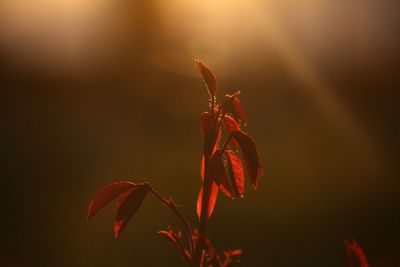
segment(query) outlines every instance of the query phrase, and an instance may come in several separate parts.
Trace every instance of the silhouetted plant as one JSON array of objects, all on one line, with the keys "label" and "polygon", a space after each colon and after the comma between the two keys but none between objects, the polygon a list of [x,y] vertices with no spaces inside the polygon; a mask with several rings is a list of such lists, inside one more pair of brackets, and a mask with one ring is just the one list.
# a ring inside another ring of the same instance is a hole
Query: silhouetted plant
[{"label": "silhouetted plant", "polygon": [[[209,96],[209,109],[200,115],[200,131],[204,138],[203,150],[201,164],[201,173],[202,185],[197,198],[197,214],[199,219],[198,227],[194,229],[175,204],[172,198],[165,198],[155,191],[149,183],[117,182],[108,185],[99,191],[91,201],[87,214],[88,221],[112,200],[119,197],[116,206],[116,214],[114,226],[114,232],[116,239],[138,209],[148,193],[151,193],[175,213],[184,226],[188,245],[183,240],[183,234],[181,230],[174,231],[171,227],[158,233],[172,243],[178,250],[189,264],[193,266],[202,266],[224,267],[229,266],[233,257],[238,257],[241,253],[240,249],[226,251],[221,254],[217,253],[206,235],[207,224],[216,203],[219,191],[223,192],[227,197],[232,199],[236,196],[243,197],[244,191],[244,169],[247,173],[251,184],[256,190],[258,183],[258,176],[264,174],[259,161],[259,155],[253,138],[247,133],[243,131],[242,127],[246,122],[245,112],[239,99],[240,91],[235,92],[231,95],[226,95],[221,103],[217,103],[216,95],[218,88],[218,82],[215,74],[204,64],[199,60],[195,60],[206,86]],[[224,140],[222,136],[222,128],[224,132]]]},{"label": "silhouetted plant", "polygon": [[[148,193],[152,194],[170,209],[184,225],[187,245],[184,241],[184,233],[180,230],[173,230],[171,226],[157,233],[178,249],[185,261],[192,266],[201,267],[226,267],[230,265],[232,259],[241,255],[242,251],[238,249],[224,251],[221,255],[216,251],[211,242],[206,236],[206,230],[209,219],[212,214],[220,191],[232,200],[235,196],[242,198],[244,193],[245,175],[245,169],[251,185],[255,190],[258,186],[258,177],[263,174],[256,145],[252,137],[242,129],[246,122],[245,112],[239,99],[240,91],[226,95],[221,103],[217,103],[216,95],[218,88],[218,82],[215,74],[204,64],[199,60],[195,60],[204,81],[209,94],[209,109],[200,115],[200,131],[204,139],[200,173],[202,184],[197,200],[197,213],[199,220],[197,228],[193,229],[191,225],[175,204],[173,198],[163,198],[148,182],[136,183],[126,181],[109,184],[99,191],[90,202],[87,214],[87,220],[90,219],[115,198],[119,197],[116,206],[116,215],[114,225],[114,234],[116,239],[126,226],[131,218],[139,208]],[[345,247],[350,267],[356,267],[356,258],[360,267],[369,267],[363,250],[354,239],[352,242],[345,241]],[[224,128],[224,140],[221,136]]]}]

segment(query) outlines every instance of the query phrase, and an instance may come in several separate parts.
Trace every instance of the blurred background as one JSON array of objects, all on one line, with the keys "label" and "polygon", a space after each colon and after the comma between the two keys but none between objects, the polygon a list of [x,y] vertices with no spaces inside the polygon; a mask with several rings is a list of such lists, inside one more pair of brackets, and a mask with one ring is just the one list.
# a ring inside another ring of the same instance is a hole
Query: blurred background
[{"label": "blurred background", "polygon": [[192,59],[200,58],[214,70],[220,81],[219,97],[239,89],[248,117],[247,130],[257,141],[265,171],[256,192],[247,184],[245,199],[230,201],[221,195],[210,223],[209,234],[219,250],[243,248],[243,257],[235,266],[348,266],[342,240],[355,238],[361,244],[372,266],[400,266],[400,189],[399,92],[400,34],[400,2],[394,0],[318,1],[205,0],[133,1],[99,0],[0,0],[0,61],[1,83],[0,109],[1,141],[1,266],[186,266],[175,249],[154,233],[169,224],[181,227],[177,219],[150,196],[117,241],[113,237],[114,208],[110,206],[88,223],[85,218],[88,203],[99,188],[115,180],[149,181],[162,195],[173,197],[191,221],[196,222],[195,201],[200,185],[199,170],[202,140],[199,130],[199,114],[207,108],[207,92]]}]

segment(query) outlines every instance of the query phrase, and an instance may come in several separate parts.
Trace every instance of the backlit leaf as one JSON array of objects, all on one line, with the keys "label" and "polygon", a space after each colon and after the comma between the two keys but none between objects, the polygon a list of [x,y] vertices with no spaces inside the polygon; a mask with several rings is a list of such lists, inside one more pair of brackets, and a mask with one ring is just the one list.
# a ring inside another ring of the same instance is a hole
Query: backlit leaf
[{"label": "backlit leaf", "polygon": [[238,141],[242,154],[246,169],[250,179],[252,186],[256,189],[258,186],[258,178],[257,180],[258,175],[263,175],[263,170],[259,162],[259,156],[256,145],[253,139],[246,133],[242,131],[234,131],[232,134],[234,138]]},{"label": "backlit leaf", "polygon": [[217,150],[213,155],[211,160],[210,167],[210,175],[211,177],[216,183],[220,188],[223,193],[230,198],[233,198],[233,193],[230,185],[229,178],[227,174],[223,160],[223,151],[221,150]]},{"label": "backlit leaf", "polygon": [[234,249],[236,250],[231,250],[227,252],[225,252],[232,256],[240,256],[242,254],[242,250],[240,249]]},{"label": "backlit leaf", "polygon": [[196,59],[195,61],[200,72],[207,87],[209,93],[211,97],[214,97],[216,94],[218,87],[218,82],[216,76],[211,70],[208,66],[201,62],[200,60]]},{"label": "backlit leaf", "polygon": [[203,135],[207,133],[211,126],[211,124],[212,114],[206,111],[207,112],[203,112],[200,117],[200,131]]},{"label": "backlit leaf", "polygon": [[213,119],[210,127],[209,131],[206,132],[204,142],[203,149],[203,153],[207,155],[211,155],[217,148],[218,147],[218,143],[221,137],[221,131],[220,118],[215,118],[217,119]]},{"label": "backlit leaf", "polygon": [[241,149],[249,153],[249,154],[253,159],[257,161],[259,160],[259,156],[257,148],[255,142],[251,136],[245,132],[243,131],[234,131],[233,133],[233,137],[237,140],[239,144]]},{"label": "backlit leaf", "polygon": [[238,97],[234,97],[233,100],[233,104],[236,114],[237,118],[238,118],[240,123],[246,123],[246,117],[243,106],[242,106],[241,102]]},{"label": "backlit leaf", "polygon": [[240,91],[238,91],[231,95],[228,94],[224,96],[225,99],[222,107],[223,107],[224,112],[229,113],[235,118],[238,123],[246,123],[246,117],[243,106],[242,106],[241,102],[238,97],[240,95]]},{"label": "backlit leaf", "polygon": [[172,233],[168,231],[161,230],[161,231],[156,232],[161,236],[162,236],[166,239],[172,243],[177,246],[180,246],[179,243]]},{"label": "backlit leaf", "polygon": [[[223,119],[224,126],[227,131],[227,132],[229,135],[234,131],[241,131],[240,126],[231,116],[227,115],[225,115]],[[237,150],[238,146],[238,144],[237,142],[233,137],[230,141],[234,149]]]},{"label": "backlit leaf", "polygon": [[141,184],[138,186],[133,188],[126,192],[122,194],[117,203],[116,208],[116,216],[114,226],[114,230],[115,238],[117,238],[125,227],[133,215],[136,213],[148,192],[149,190],[149,186],[145,184]]},{"label": "backlit leaf", "polygon": [[[218,195],[219,188],[213,181],[211,188],[209,202],[208,214],[208,218],[210,217],[213,212],[216,202]],[[197,207],[196,209],[197,213],[199,219],[201,215],[202,206],[203,190],[203,186],[200,190],[197,200]]]},{"label": "backlit leaf", "polygon": [[228,169],[231,183],[235,192],[239,197],[243,197],[244,191],[244,172],[242,162],[238,155],[233,151],[227,149],[226,153],[228,160]]},{"label": "backlit leaf", "polygon": [[117,182],[110,184],[101,189],[94,197],[90,203],[89,206],[87,214],[87,220],[91,219],[91,218],[95,215],[111,201],[124,192],[137,186],[136,184],[129,182]]},{"label": "backlit leaf", "polygon": [[258,177],[258,175],[263,175],[263,170],[258,161],[256,161],[245,151],[242,152],[242,153],[245,166],[250,179],[250,181],[254,189],[257,189],[259,184]]}]

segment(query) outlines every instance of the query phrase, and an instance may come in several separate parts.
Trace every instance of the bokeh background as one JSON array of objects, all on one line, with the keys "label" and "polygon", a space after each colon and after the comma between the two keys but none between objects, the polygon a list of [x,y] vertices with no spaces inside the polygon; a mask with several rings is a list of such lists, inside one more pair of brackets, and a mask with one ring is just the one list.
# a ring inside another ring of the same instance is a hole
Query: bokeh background
[{"label": "bokeh background", "polygon": [[114,211],[110,206],[89,222],[84,221],[87,205],[97,190],[106,184],[118,180],[149,181],[162,194],[173,197],[192,222],[196,222],[195,201],[200,186],[199,169],[202,140],[199,130],[199,114],[207,108],[207,93],[192,59],[200,58],[216,72],[220,81],[219,97],[239,89],[249,122],[247,129],[257,142],[266,173],[255,193],[248,184],[245,199],[230,201],[221,196],[210,224],[209,233],[218,249],[242,248],[244,252],[237,266],[347,266],[342,240],[355,238],[363,247],[372,266],[400,266],[400,213],[399,116],[400,2],[369,0],[346,1],[176,0],[163,1],[69,0],[0,0],[1,152],[1,266],[185,266],[178,253],[154,232],[169,224],[181,227],[175,217],[150,196],[118,241],[113,238],[112,227]]}]

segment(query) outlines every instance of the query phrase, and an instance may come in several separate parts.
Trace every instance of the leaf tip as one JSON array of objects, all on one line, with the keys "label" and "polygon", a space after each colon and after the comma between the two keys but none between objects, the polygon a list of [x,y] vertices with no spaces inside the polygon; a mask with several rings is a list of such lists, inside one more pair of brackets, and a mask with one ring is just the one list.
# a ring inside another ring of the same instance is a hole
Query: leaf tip
[{"label": "leaf tip", "polygon": [[115,221],[114,228],[114,235],[115,239],[119,239],[118,238],[123,228],[123,221],[121,220],[119,221]]},{"label": "leaf tip", "polygon": [[258,190],[257,189],[259,185],[258,179],[254,181],[253,180],[252,185],[254,190]]},{"label": "leaf tip", "polygon": [[210,95],[210,97],[215,97],[215,95],[217,91],[218,85],[218,81],[216,76],[212,70],[205,64],[199,59],[196,59],[194,60],[202,76],[207,88]]},{"label": "leaf tip", "polygon": [[95,212],[93,210],[93,201],[91,201],[88,207],[88,210],[86,214],[86,221],[89,221],[95,214]]}]

